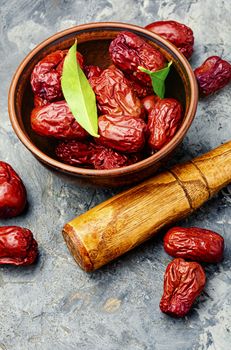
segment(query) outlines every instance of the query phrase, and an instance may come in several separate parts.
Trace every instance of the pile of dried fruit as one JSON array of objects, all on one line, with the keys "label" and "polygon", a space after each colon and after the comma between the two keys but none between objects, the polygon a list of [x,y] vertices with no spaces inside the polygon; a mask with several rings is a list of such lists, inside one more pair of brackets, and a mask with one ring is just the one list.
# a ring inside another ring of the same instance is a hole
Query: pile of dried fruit
[{"label": "pile of dried fruit", "polygon": [[[121,32],[110,44],[109,53],[114,64],[103,70],[97,66],[85,66],[83,56],[77,52],[79,84],[89,85],[93,89],[96,101],[91,101],[90,90],[88,95],[85,90],[87,106],[97,102],[96,121],[97,126],[94,131],[82,118],[77,111],[77,118],[74,117],[74,110],[81,110],[80,106],[76,106],[65,80],[70,65],[75,66],[71,56],[72,52],[76,62],[76,52],[70,50],[70,55],[65,51],[59,50],[45,57],[35,66],[31,78],[32,89],[35,95],[34,100],[35,107],[31,115],[31,127],[38,135],[64,140],[56,148],[56,156],[65,163],[72,165],[97,169],[112,169],[132,164],[148,156],[157,151],[170,141],[175,134],[181,122],[183,115],[183,110],[179,102],[172,98],[161,98],[154,95],[152,84],[153,77],[138,68],[141,67],[151,74],[164,69],[164,73],[167,77],[169,67],[163,54],[135,34],[128,32]],[[86,77],[81,73],[80,68],[84,70]],[[68,82],[73,78],[68,76]],[[165,92],[161,90],[160,96]],[[148,103],[150,108],[145,108]],[[78,90],[74,96],[78,96]]]},{"label": "pile of dried fruit", "polygon": [[[111,169],[126,166],[141,160],[158,151],[172,139],[179,127],[183,116],[183,109],[179,102],[172,98],[164,98],[164,81],[168,74],[170,66],[161,52],[132,32],[120,32],[109,46],[109,53],[113,65],[103,70],[97,66],[86,66],[82,55],[76,51],[77,43],[69,50],[58,50],[45,57],[35,66],[31,76],[31,84],[34,94],[34,103],[35,107],[31,115],[31,127],[38,135],[64,140],[56,148],[55,153],[58,159],[67,164],[82,167],[98,169]],[[199,67],[195,71],[201,95],[208,95],[228,84],[231,79],[231,65],[217,56],[211,56]],[[189,59],[193,52],[194,39],[192,30],[186,26],[174,21],[161,21],[148,24],[147,29],[160,35],[171,42]],[[74,87],[72,92],[69,85]],[[76,78],[73,76],[76,69]],[[80,85],[84,87],[82,91]]]}]

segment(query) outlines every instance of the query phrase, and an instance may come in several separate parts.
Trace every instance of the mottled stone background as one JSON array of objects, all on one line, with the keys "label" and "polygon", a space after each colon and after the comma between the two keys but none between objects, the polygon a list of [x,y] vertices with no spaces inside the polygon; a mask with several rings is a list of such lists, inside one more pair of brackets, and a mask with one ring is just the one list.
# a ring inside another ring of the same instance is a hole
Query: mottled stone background
[{"label": "mottled stone background", "polygon": [[[101,270],[88,275],[77,267],[64,244],[61,234],[63,223],[114,194],[115,190],[81,188],[58,177],[39,164],[17,139],[10,125],[7,110],[7,94],[12,75],[23,58],[38,43],[58,31],[79,24],[94,21],[122,21],[142,25],[161,19],[176,19],[192,27],[195,35],[195,52],[191,63],[194,68],[210,55],[217,54],[231,61],[231,0],[155,0],[78,0],[0,0],[0,159],[10,162],[22,176],[28,190],[29,208],[27,214],[6,223],[20,225],[30,228],[39,242],[40,257],[37,266],[22,268],[0,267],[0,350],[7,350],[107,350],[229,350],[231,345],[231,313],[230,309],[231,295],[231,234],[231,187],[227,188],[188,219],[182,225],[195,225],[215,230],[221,233],[226,241],[225,259],[222,264],[206,266],[207,286],[190,314],[182,320],[173,319],[159,312],[159,302],[162,292],[163,276],[166,266],[171,259],[163,250],[161,238],[151,241]],[[196,118],[180,150],[173,161],[181,161],[203,153],[231,138],[231,108],[230,101],[231,85],[219,93],[200,102]],[[7,224],[1,220],[0,225]]]}]

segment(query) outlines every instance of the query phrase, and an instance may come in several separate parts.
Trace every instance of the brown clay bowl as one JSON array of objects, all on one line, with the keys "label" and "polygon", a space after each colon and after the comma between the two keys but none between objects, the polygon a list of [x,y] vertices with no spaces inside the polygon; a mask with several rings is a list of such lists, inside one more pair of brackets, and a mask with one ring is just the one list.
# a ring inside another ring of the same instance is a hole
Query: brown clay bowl
[{"label": "brown clay bowl", "polygon": [[[105,186],[129,185],[142,180],[148,177],[156,171],[161,165],[165,164],[176,148],[182,141],[195,116],[197,106],[198,98],[197,84],[192,70],[187,60],[176,48],[176,47],[159,36],[138,26],[128,24],[108,22],[109,23],[94,23],[81,25],[68,29],[56,34],[44,41],[31,51],[19,66],[13,78],[9,92],[8,105],[10,119],[14,130],[21,141],[32,153],[36,158],[46,165],[61,172],[74,176],[83,183]],[[165,55],[168,60],[173,60],[173,68],[167,79],[166,86],[166,96],[174,97],[181,101],[184,108],[184,117],[181,125],[178,131],[172,140],[157,153],[135,164],[125,167],[109,170],[95,170],[76,167],[65,164],[57,160],[54,151],[55,141],[36,135],[32,130],[30,126],[30,115],[33,108],[33,96],[30,84],[30,76],[35,64],[48,54],[58,49],[68,49],[73,43],[75,38],[78,37],[78,50],[84,55],[86,64],[96,64],[105,69],[110,63],[108,51],[109,42],[120,32],[126,30],[131,31],[138,35],[160,50]]]}]

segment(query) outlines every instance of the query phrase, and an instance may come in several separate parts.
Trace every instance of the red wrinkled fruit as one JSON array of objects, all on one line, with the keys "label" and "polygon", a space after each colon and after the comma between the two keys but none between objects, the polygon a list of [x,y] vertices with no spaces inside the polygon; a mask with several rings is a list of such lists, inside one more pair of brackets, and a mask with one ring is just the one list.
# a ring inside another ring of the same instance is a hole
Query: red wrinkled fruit
[{"label": "red wrinkled fruit", "polygon": [[89,81],[96,95],[97,102],[99,110],[103,114],[107,114],[117,116],[126,116],[141,117],[145,114],[140,101],[132,89],[129,81],[125,77],[123,73],[118,69],[113,66],[106,69],[98,76],[92,76]]},{"label": "red wrinkled fruit", "polygon": [[69,140],[71,141],[65,141],[60,143],[56,148],[55,152],[58,158],[65,163],[71,165],[78,166],[83,165],[81,166],[85,166],[87,165],[91,167],[92,163],[91,159],[93,154],[93,149],[90,143],[84,143],[79,141],[73,140]]},{"label": "red wrinkled fruit", "polygon": [[96,141],[98,143],[105,146],[122,152],[129,153],[136,152],[140,150],[144,147],[145,141],[146,126],[145,122],[141,119],[127,116],[113,116],[105,115],[99,117],[98,122],[99,129],[98,132],[100,136]]},{"label": "red wrinkled fruit", "polygon": [[205,285],[206,281],[206,277],[203,269],[199,263],[195,262],[187,262],[181,258],[177,258],[170,262],[165,272],[164,281],[164,290],[163,295],[160,302],[160,307],[161,311],[175,317],[184,317],[188,313],[192,306],[195,300],[199,295],[202,291]]},{"label": "red wrinkled fruit", "polygon": [[87,143],[74,140],[62,142],[57,146],[55,152],[58,158],[64,163],[76,166],[85,166],[101,170],[106,169],[112,169],[121,167],[129,165],[139,161],[141,159],[141,155],[136,153],[129,155],[121,154],[110,148],[100,145],[95,144],[91,142]]},{"label": "red wrinkled fruit", "polygon": [[41,107],[46,105],[50,103],[50,102],[45,99],[43,99],[37,95],[34,95],[34,107]]},{"label": "red wrinkled fruit", "polygon": [[184,56],[188,59],[192,56],[193,50],[194,40],[193,31],[187,26],[181,23],[172,20],[169,20],[165,21],[159,21],[151,23],[144,28],[147,29],[159,35],[173,44],[179,49]]},{"label": "red wrinkled fruit", "polygon": [[84,72],[88,80],[89,79],[93,77],[99,77],[103,70],[98,66],[90,65],[84,67]]},{"label": "red wrinkled fruit", "polygon": [[48,136],[60,139],[81,139],[85,138],[88,134],[80,125],[75,119],[65,101],[59,101],[40,107],[38,107],[33,109],[31,115],[31,126],[34,131],[38,134],[42,136]]},{"label": "red wrinkled fruit", "polygon": [[151,95],[147,96],[141,100],[141,102],[147,114],[150,114],[152,110],[153,110],[155,105],[159,99],[159,97],[155,95]]},{"label": "red wrinkled fruit", "polygon": [[207,96],[213,93],[227,85],[231,79],[231,65],[229,62],[222,59],[218,56],[211,56],[199,67],[194,70],[195,75],[197,79],[198,84],[201,97],[202,96]]},{"label": "red wrinkled fruit", "polygon": [[165,99],[160,99],[155,103],[153,108],[148,116],[148,134],[149,132],[148,144],[151,149],[157,151],[159,150],[172,139],[176,132],[179,126],[182,119],[182,108],[179,102],[172,98],[163,98]]},{"label": "red wrinkled fruit", "polygon": [[[56,69],[56,70],[60,75],[60,79],[62,74],[64,62],[66,56],[68,52],[68,50],[63,50],[64,56],[64,57],[60,63],[58,65]],[[80,53],[80,52],[77,51],[76,54],[76,58],[81,69],[83,69],[84,61],[83,57]]]},{"label": "red wrinkled fruit", "polygon": [[137,67],[141,66],[151,71],[156,71],[162,69],[166,66],[166,60],[162,53],[149,44],[141,38],[135,34],[131,32],[120,32],[116,37],[111,43],[109,49],[109,53],[114,64],[123,71],[131,75],[134,79],[139,81],[143,85],[147,84],[151,86],[151,80],[149,76],[145,73],[141,72]]},{"label": "red wrinkled fruit", "polygon": [[0,160],[0,218],[7,218],[14,217],[20,214],[24,210],[27,200],[26,190],[24,185],[22,181],[18,175],[10,165]]},{"label": "red wrinkled fruit", "polygon": [[[61,89],[61,77],[63,66],[64,60],[68,50],[58,50],[43,58],[43,59],[36,64],[31,75],[31,84],[33,92],[41,98],[50,102],[55,100],[62,99],[63,97]],[[76,56],[79,63],[82,68],[83,62],[83,58],[81,54],[77,52]]]},{"label": "red wrinkled fruit", "polygon": [[188,228],[178,227],[174,227],[168,231],[164,238],[164,248],[166,252],[170,255],[174,257],[181,257],[181,258],[193,260],[210,263],[215,263],[219,262],[223,259],[224,243],[224,239],[219,234],[209,230],[195,227]]},{"label": "red wrinkled fruit", "polygon": [[20,265],[28,265],[33,263],[37,257],[38,253],[37,243],[33,237],[32,232],[28,229],[15,226],[4,226],[0,228],[0,264],[7,264],[19,266]]},{"label": "red wrinkled fruit", "polygon": [[119,168],[125,166],[129,164],[128,158],[126,155],[120,154],[110,148],[103,147],[98,145],[98,150],[96,145],[92,158],[91,157],[92,165],[93,163],[95,169],[101,170]]},{"label": "red wrinkled fruit", "polygon": [[148,95],[149,95],[153,93],[153,89],[152,86],[145,86],[141,84],[137,81],[136,82],[133,78],[129,79],[130,78],[129,75],[126,75],[126,77],[129,81],[132,89],[135,93],[140,99],[144,98]]}]

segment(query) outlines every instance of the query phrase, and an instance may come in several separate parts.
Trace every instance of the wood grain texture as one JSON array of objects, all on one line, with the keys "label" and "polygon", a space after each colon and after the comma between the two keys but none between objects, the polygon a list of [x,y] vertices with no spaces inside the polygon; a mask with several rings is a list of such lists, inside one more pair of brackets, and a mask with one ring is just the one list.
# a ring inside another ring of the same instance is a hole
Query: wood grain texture
[{"label": "wood grain texture", "polygon": [[[166,172],[106,201],[78,217],[65,226],[63,234],[66,241],[75,259],[84,269],[89,270],[89,266],[88,262],[89,258],[93,266],[90,270],[98,268],[113,259],[130,250],[139,244],[151,237],[152,233],[163,226],[167,217],[169,223],[180,217],[186,216],[191,210],[189,203],[183,190],[174,176],[170,173]],[[82,244],[88,253],[88,256],[81,254],[80,245],[72,240],[77,238]],[[72,243],[65,238],[67,234]],[[176,213],[176,207],[181,208]]]},{"label": "wood grain texture", "polygon": [[223,145],[201,157],[195,159],[191,162],[173,167],[171,170],[158,175],[102,203],[68,223],[63,230],[63,235],[68,246],[77,263],[86,271],[94,270],[125,253],[155,235],[161,228],[187,216],[194,210],[199,207],[220,189],[231,181],[231,142]]},{"label": "wood grain texture", "polygon": [[231,148],[231,141],[224,144],[210,152],[203,155],[191,161],[200,171],[204,176],[204,178],[207,183],[210,193],[210,197],[216,193],[223,187],[230,183],[231,171],[231,154],[230,156]]}]

